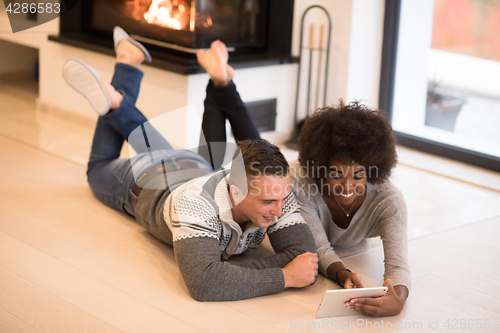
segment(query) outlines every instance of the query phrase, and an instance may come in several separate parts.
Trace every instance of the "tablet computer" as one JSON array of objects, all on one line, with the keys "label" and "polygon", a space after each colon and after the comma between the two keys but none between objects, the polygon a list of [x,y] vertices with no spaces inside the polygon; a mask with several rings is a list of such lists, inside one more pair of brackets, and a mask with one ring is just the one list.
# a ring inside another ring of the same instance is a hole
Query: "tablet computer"
[{"label": "tablet computer", "polygon": [[359,313],[345,307],[345,302],[349,301],[354,298],[379,297],[384,295],[387,291],[389,287],[374,287],[372,288],[359,288],[349,289],[327,290],[320,305],[316,314],[316,318],[335,317],[340,316],[359,315]]}]

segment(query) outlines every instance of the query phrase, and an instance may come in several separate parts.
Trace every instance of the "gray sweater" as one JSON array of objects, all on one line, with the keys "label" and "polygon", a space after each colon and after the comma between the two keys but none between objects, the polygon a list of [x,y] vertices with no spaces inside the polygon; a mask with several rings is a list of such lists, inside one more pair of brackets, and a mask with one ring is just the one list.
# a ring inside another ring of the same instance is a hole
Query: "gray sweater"
[{"label": "gray sweater", "polygon": [[[269,228],[262,230],[249,221],[245,231],[233,220],[225,174],[221,171],[209,174],[205,171],[194,169],[169,172],[168,177],[171,194],[162,190],[153,190],[143,189],[140,194],[136,208],[136,221],[161,240],[173,246],[178,266],[189,291],[197,301],[227,301],[245,299],[275,293],[284,290],[284,277],[281,269],[298,255],[308,251],[316,253],[313,236],[302,217],[293,193],[288,197],[280,218],[276,217]],[[226,261],[229,257],[257,247],[267,234],[276,254],[253,262],[231,264]],[[150,182],[164,182],[163,174]],[[155,188],[154,184],[148,184],[147,188]]]},{"label": "gray sweater", "polygon": [[292,189],[301,208],[301,213],[313,234],[317,247],[320,272],[326,275],[329,265],[340,260],[334,250],[334,246],[354,246],[366,238],[380,237],[383,243],[385,270],[384,279],[391,278],[391,286],[404,285],[409,289],[411,282],[410,273],[407,256],[407,211],[403,195],[393,184],[387,181],[382,184],[374,185],[367,183],[367,191],[365,200],[353,217],[348,229],[339,228],[333,221],[329,210],[321,195],[318,191],[312,190],[316,184],[313,180],[304,176],[305,172],[299,173],[299,161],[291,163]]}]

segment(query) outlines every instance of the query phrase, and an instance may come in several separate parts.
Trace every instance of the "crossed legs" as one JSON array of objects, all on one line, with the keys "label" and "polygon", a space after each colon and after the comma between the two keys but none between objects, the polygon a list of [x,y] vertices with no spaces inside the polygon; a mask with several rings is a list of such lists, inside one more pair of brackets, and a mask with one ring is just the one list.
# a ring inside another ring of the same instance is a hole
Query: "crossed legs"
[{"label": "crossed legs", "polygon": [[[114,75],[110,85],[99,78],[100,91],[108,100],[109,110],[101,111],[96,127],[87,172],[89,185],[98,198],[105,204],[118,210],[133,214],[130,203],[131,190],[135,185],[130,159],[119,159],[123,143],[136,128],[145,126],[147,119],[135,106],[139,91],[143,73],[137,68],[145,58],[144,51],[126,39],[118,43],[115,48],[117,54]],[[229,120],[237,140],[252,139],[259,139],[260,137],[232,81],[234,71],[227,63],[228,55],[224,44],[216,40],[208,51],[199,50],[197,55],[200,65],[205,68],[211,79],[208,85],[202,126],[207,142],[226,142],[225,120]],[[200,149],[200,154],[216,169],[220,167],[223,159],[218,159],[218,152],[211,156],[210,152]],[[173,150],[172,146],[157,132],[157,136],[154,140],[156,149]],[[129,142],[140,155],[146,152],[146,147]],[[147,137],[152,139],[149,129]]]}]

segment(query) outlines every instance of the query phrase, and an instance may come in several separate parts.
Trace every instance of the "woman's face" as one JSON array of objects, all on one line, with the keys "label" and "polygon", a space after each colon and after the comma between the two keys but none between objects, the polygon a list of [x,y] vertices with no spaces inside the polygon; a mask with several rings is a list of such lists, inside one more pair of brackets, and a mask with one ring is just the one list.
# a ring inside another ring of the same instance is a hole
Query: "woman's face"
[{"label": "woman's face", "polygon": [[331,158],[326,180],[329,195],[335,195],[335,199],[342,205],[349,205],[353,203],[357,196],[365,194],[366,189],[367,177],[365,167],[353,162],[352,164],[344,164],[334,159]]}]

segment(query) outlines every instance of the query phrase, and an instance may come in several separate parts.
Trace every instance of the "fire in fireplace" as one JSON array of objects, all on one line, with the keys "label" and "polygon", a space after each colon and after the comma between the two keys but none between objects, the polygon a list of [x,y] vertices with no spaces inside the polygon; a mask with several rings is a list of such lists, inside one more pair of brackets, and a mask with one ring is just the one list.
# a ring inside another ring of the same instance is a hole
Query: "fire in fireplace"
[{"label": "fire in fireplace", "polygon": [[[173,29],[180,30],[187,30],[194,31],[196,15],[196,7],[193,1],[191,9],[187,1],[157,0],[153,0],[145,13],[141,3],[145,3],[140,0],[136,0],[126,3],[133,8],[127,12],[134,20],[142,20],[143,17],[149,24],[154,24]],[[209,12],[208,15],[203,23],[204,23],[210,26],[212,25],[210,14]]]},{"label": "fire in fireplace", "polygon": [[194,52],[200,48],[208,48],[213,40],[221,39],[232,52],[230,59],[232,65],[238,68],[286,63],[296,61],[291,55],[291,46],[294,0],[80,0],[74,9],[61,16],[59,36],[48,36],[51,40],[107,54],[113,55],[111,36],[114,26],[120,26],[135,38],[146,44],[154,59],[151,65],[184,74],[198,73],[203,70],[198,66]]},{"label": "fire in fireplace", "polygon": [[207,48],[214,39],[220,39],[230,46],[263,47],[265,40],[268,0],[93,0],[93,9],[90,17],[89,28],[94,30],[106,32],[111,31],[115,25],[119,25],[131,34],[148,39],[166,42],[192,49]]}]

